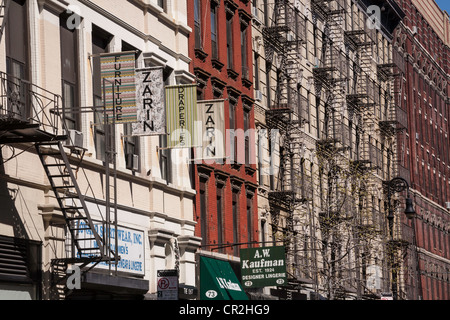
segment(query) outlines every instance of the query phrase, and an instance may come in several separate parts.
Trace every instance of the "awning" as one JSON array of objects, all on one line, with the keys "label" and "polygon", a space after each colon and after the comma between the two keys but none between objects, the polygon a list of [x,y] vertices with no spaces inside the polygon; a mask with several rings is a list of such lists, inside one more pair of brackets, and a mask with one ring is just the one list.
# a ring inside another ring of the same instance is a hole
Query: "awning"
[{"label": "awning", "polygon": [[244,291],[240,283],[229,262],[221,260],[200,256],[200,300],[248,300],[248,297]]}]

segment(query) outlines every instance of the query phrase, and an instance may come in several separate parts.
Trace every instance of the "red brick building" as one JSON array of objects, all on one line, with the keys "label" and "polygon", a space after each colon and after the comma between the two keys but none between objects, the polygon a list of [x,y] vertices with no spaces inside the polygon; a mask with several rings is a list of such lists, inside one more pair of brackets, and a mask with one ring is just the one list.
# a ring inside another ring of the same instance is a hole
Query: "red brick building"
[{"label": "red brick building", "polygon": [[413,246],[409,246],[405,267],[405,290],[407,299],[446,300],[450,299],[450,238],[449,234],[450,222],[450,124],[450,102],[449,98],[450,80],[450,25],[448,13],[442,11],[433,0],[420,1],[414,0],[396,0],[406,14],[402,26],[397,29],[395,43],[403,49],[407,59],[406,79],[404,79],[405,93],[403,100],[407,107],[408,117],[408,133],[400,137],[398,148],[400,164],[409,170],[411,190],[417,217],[411,221],[403,221],[403,238],[409,242],[417,244],[417,249]]},{"label": "red brick building", "polygon": [[[189,39],[190,71],[197,77],[197,100],[224,99],[225,129],[241,129],[245,132],[249,129],[254,129],[254,122],[252,72],[251,25],[250,2],[242,0],[188,0],[188,24],[192,29]],[[202,238],[202,250],[226,253],[235,256],[239,256],[239,249],[247,247],[247,243],[257,241],[257,198],[256,169],[254,153],[254,139],[252,135],[230,137],[227,131],[227,141],[233,141],[226,145],[226,157],[212,164],[195,164],[193,170],[193,179],[197,193],[195,203],[196,235]],[[192,157],[199,158],[198,154]]]}]

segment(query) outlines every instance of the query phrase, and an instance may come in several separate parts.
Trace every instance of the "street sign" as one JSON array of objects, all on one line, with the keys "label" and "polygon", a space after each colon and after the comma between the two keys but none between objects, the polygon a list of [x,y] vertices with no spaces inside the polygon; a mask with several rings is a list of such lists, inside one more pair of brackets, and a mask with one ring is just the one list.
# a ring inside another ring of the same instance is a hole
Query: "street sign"
[{"label": "street sign", "polygon": [[270,286],[285,286],[287,283],[287,275],[285,261],[285,246],[275,246],[273,247],[251,248],[240,250],[241,266],[241,282],[244,288],[252,288]]},{"label": "street sign", "polygon": [[392,293],[381,293],[381,299],[379,300],[393,300],[393,296]]},{"label": "street sign", "polygon": [[178,274],[177,270],[173,269],[167,270],[157,270],[157,300],[178,300]]}]

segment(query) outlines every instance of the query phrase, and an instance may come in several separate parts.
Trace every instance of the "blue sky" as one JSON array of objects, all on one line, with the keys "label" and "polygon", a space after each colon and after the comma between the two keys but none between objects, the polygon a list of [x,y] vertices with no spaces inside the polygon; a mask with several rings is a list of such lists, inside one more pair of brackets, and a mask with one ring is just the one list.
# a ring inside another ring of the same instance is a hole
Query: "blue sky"
[{"label": "blue sky", "polygon": [[438,5],[439,5],[441,9],[446,10],[449,14],[450,12],[450,0],[435,0]]}]

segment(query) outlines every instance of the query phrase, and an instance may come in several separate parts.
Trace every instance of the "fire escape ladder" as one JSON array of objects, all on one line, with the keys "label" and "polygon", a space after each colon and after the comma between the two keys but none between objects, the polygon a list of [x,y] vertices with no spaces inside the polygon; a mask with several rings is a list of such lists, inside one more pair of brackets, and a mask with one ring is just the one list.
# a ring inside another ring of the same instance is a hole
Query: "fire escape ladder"
[{"label": "fire escape ladder", "polygon": [[54,259],[53,264],[58,265],[81,263],[84,267],[90,263],[96,264],[103,261],[108,261],[111,259],[104,240],[99,234],[95,227],[84,198],[81,192],[69,159],[65,152],[62,142],[59,141],[55,142],[52,141],[48,142],[37,142],[35,146],[57,201],[61,209],[70,237],[71,241],[69,245],[73,257],[69,258]]}]

